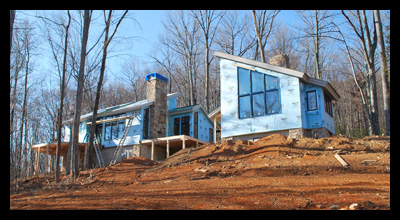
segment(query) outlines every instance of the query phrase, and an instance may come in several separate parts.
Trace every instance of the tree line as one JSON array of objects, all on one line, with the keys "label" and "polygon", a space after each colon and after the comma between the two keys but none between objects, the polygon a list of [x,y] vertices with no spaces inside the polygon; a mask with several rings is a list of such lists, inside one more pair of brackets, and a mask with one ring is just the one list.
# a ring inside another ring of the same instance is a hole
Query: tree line
[{"label": "tree line", "polygon": [[[145,89],[144,76],[151,72],[157,72],[168,77],[168,93],[180,92],[179,106],[202,104],[208,113],[220,105],[220,89],[219,62],[212,56],[214,50],[268,63],[268,58],[278,54],[286,54],[289,58],[289,68],[305,72],[311,77],[329,81],[341,97],[334,105],[336,134],[354,137],[385,134],[390,136],[390,11],[367,10],[339,11],[311,10],[293,12],[293,21],[289,24],[283,23],[280,16],[286,12],[275,10],[238,11],[234,10],[201,10],[167,11],[162,20],[162,28],[152,49],[148,54],[153,62],[147,63],[135,58],[125,55],[126,51],[117,50],[118,45],[134,50],[131,46],[136,39],[132,36],[124,36],[124,29],[140,29],[132,11],[36,11],[32,13],[10,10],[10,183],[19,178],[34,175],[33,162],[35,154],[32,150],[32,145],[45,142],[59,141],[63,138],[61,122],[73,118],[76,125],[81,114],[95,112],[99,109],[124,103],[145,99]],[[77,135],[73,135],[66,171],[74,178],[80,173],[77,167]],[[122,60],[120,70],[108,69],[107,60],[111,58]],[[59,176],[59,156],[55,157],[53,166],[58,180]],[[93,156],[89,156],[87,168],[93,167]]]}]

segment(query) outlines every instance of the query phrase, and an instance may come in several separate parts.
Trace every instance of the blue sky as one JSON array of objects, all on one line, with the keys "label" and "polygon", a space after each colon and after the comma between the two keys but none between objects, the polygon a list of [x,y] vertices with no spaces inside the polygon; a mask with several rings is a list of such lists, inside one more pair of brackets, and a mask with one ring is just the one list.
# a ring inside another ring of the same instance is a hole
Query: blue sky
[{"label": "blue sky", "polygon": [[[131,10],[128,14],[129,17],[133,17],[137,22],[137,24],[128,19],[126,19],[122,22],[117,34],[129,37],[134,37],[126,43],[119,43],[116,49],[118,51],[113,54],[120,52],[126,55],[125,56],[111,57],[112,53],[109,53],[109,59],[107,59],[107,70],[109,77],[117,77],[121,71],[121,67],[126,60],[130,59],[130,57],[136,58],[138,61],[150,63],[153,61],[149,58],[148,54],[151,50],[158,39],[158,34],[163,31],[162,19],[166,16],[166,10]],[[283,25],[294,25],[297,16],[295,12],[290,10],[281,11],[276,20]],[[89,38],[96,40],[100,29],[96,30],[96,25],[103,24],[102,13],[98,10],[94,17],[98,19],[92,23],[90,28],[92,32],[90,33]],[[41,24],[40,20],[33,16],[37,13],[36,11],[17,11],[17,18],[23,18],[27,17],[34,20],[37,24]],[[40,66],[49,71],[50,65],[46,64],[45,62],[52,58],[50,51],[44,52],[40,59]],[[49,48],[47,41],[42,41],[42,48]],[[45,12],[37,12],[40,13],[52,13],[49,11]],[[117,41],[114,37],[113,44]],[[122,15],[122,11],[116,13]],[[247,13],[252,13],[249,9]],[[26,16],[30,14],[32,16]]]},{"label": "blue sky", "polygon": [[[131,36],[139,36],[132,41],[132,46],[131,51],[126,52],[130,54],[139,60],[144,61],[148,63],[152,62],[148,55],[151,50],[153,46],[157,41],[159,32],[160,34],[163,30],[162,20],[166,15],[166,10],[134,10],[129,11],[140,25],[130,29],[128,34]],[[277,18],[281,23],[282,25],[289,24],[293,24],[294,17],[296,16],[295,12],[291,10],[282,10]],[[115,73],[119,73],[119,67],[124,61],[113,61],[109,60],[112,62],[107,61],[109,65],[108,64],[108,69]]]},{"label": "blue sky", "polygon": [[[163,26],[161,21],[165,14],[165,10],[135,10],[131,12],[134,17],[140,25],[141,29],[131,30],[135,32],[140,32],[139,33],[141,38],[134,42],[134,55],[139,57],[140,59],[144,59],[147,61],[151,61],[147,56],[148,51],[150,51],[153,46],[153,44],[157,41],[158,33],[162,31]],[[137,33],[132,34],[137,35]]]}]

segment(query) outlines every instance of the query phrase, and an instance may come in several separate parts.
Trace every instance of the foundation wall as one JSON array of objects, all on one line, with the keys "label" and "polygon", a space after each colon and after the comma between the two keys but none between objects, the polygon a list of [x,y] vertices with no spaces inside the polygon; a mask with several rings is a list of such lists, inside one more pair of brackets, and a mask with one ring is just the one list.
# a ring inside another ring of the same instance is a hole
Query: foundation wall
[{"label": "foundation wall", "polygon": [[[140,145],[130,145],[128,146],[123,146],[120,151],[120,153],[117,159],[117,163],[118,162],[124,158],[136,157],[140,156]],[[101,150],[105,166],[106,165],[108,165],[110,163],[114,153],[116,147],[111,147],[113,148],[104,148]],[[97,164],[97,157],[98,156],[94,155],[96,157],[95,159]]]},{"label": "foundation wall", "polygon": [[241,140],[256,141],[259,139],[269,135],[275,134],[279,134],[292,138],[301,138],[305,137],[314,138],[318,138],[329,137],[333,135],[328,129],[324,128],[318,128],[310,129],[298,128],[296,129],[283,130],[279,131],[267,132],[253,134],[249,134],[238,136],[237,136],[222,138],[222,140],[236,140],[234,141]]}]

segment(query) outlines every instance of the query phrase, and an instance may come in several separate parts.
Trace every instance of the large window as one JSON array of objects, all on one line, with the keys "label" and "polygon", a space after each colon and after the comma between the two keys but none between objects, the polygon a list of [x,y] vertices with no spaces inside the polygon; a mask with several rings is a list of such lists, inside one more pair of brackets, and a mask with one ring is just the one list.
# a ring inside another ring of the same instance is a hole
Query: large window
[{"label": "large window", "polygon": [[184,116],[186,117],[176,118],[174,120],[174,135],[190,135],[190,128],[189,123],[190,117],[188,116]]},{"label": "large window", "polygon": [[258,72],[238,67],[238,79],[239,113],[239,119],[261,116],[265,115],[272,114],[280,113],[281,109],[280,101],[279,78]]},{"label": "large window", "polygon": [[190,133],[190,129],[189,122],[190,117],[188,116],[184,116],[186,117],[182,117],[181,120],[181,135],[188,135],[189,137]]},{"label": "large window", "polygon": [[[109,140],[114,139],[121,138],[125,129],[125,120],[120,120],[122,121],[117,121],[105,123],[105,140]],[[106,117],[106,119],[110,119],[112,118],[121,117],[125,115],[126,114],[119,114],[121,115],[117,115]]]},{"label": "large window", "polygon": [[307,91],[306,93],[307,107],[307,111],[310,111],[317,110],[317,99],[316,90],[312,90],[314,91]]}]

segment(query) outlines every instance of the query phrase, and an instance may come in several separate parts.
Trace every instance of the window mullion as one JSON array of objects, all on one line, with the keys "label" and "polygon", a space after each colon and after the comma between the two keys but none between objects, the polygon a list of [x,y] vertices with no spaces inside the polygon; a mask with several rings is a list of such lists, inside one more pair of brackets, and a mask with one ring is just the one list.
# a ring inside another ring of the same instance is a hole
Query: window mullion
[{"label": "window mullion", "polygon": [[253,92],[252,81],[252,77],[253,71],[248,70],[250,71],[249,78],[250,76],[250,113],[251,117],[255,117],[253,115],[253,100],[252,96]]}]

